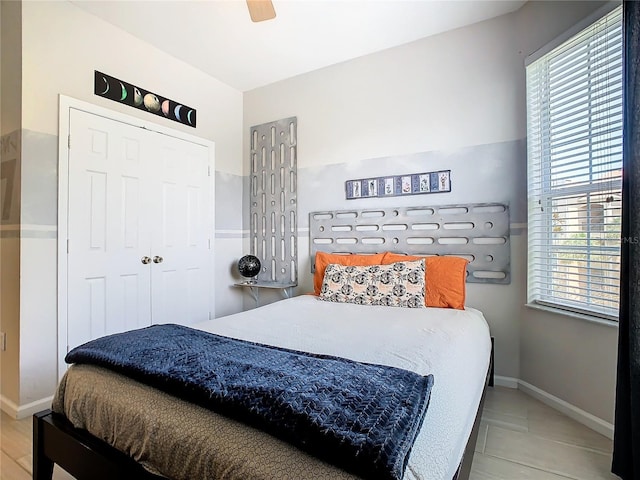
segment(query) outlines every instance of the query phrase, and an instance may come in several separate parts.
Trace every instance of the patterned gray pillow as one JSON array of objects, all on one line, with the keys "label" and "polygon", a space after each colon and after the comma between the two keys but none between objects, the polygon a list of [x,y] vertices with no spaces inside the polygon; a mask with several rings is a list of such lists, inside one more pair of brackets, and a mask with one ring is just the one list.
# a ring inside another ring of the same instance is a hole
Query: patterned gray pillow
[{"label": "patterned gray pillow", "polygon": [[412,308],[425,308],[425,259],[415,261],[398,262],[387,265],[353,266],[347,266],[335,264],[329,264],[325,271],[320,297],[321,300],[342,303],[352,303],[366,305],[375,305],[394,306]]}]

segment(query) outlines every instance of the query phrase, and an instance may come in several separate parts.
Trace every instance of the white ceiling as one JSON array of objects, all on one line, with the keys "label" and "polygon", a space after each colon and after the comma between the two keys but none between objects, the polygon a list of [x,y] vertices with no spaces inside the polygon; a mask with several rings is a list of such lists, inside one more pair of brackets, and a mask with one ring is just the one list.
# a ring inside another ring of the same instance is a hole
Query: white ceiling
[{"label": "white ceiling", "polygon": [[245,0],[159,0],[151,1],[131,0],[119,1],[71,0],[75,5],[117,26],[164,51],[188,63],[240,91],[246,91],[300,74],[514,11],[521,7],[526,0],[274,0],[276,19],[258,23],[251,22]]}]

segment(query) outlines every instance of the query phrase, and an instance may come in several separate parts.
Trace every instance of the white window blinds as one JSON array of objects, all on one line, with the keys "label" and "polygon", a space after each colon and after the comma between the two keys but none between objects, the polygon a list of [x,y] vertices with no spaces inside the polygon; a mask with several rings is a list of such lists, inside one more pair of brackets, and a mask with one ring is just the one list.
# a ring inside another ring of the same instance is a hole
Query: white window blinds
[{"label": "white window blinds", "polygon": [[620,245],[621,237],[622,105],[622,8],[618,7],[562,44],[528,65],[526,69],[527,93],[528,207],[528,301],[617,320],[618,311]]}]

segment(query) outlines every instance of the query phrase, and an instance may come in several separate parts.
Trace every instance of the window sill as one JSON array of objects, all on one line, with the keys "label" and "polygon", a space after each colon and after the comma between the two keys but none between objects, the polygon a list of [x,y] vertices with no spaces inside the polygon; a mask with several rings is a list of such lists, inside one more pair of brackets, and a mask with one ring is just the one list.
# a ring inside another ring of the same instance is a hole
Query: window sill
[{"label": "window sill", "polygon": [[588,321],[594,323],[610,327],[618,328],[619,324],[617,321],[610,320],[594,316],[553,307],[549,306],[532,303],[526,303],[526,307],[551,313],[557,314]]}]

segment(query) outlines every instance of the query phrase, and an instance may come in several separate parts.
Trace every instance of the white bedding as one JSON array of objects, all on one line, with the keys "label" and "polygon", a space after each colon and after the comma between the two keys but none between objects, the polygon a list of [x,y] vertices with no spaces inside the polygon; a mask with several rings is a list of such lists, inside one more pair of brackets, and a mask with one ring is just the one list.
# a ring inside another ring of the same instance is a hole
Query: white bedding
[{"label": "white bedding", "polygon": [[430,403],[422,427],[412,450],[404,480],[439,480],[452,479],[460,462],[473,425],[483,389],[489,362],[491,346],[489,328],[481,312],[471,308],[460,310],[434,308],[416,309],[331,303],[309,295],[303,295],[244,312],[200,323],[192,326],[207,331],[227,336],[293,349],[339,356],[365,362],[389,365],[413,371],[420,374],[434,374],[434,382]]}]

